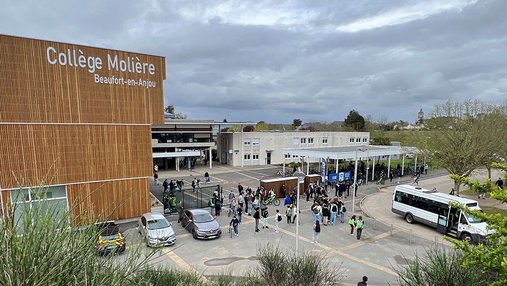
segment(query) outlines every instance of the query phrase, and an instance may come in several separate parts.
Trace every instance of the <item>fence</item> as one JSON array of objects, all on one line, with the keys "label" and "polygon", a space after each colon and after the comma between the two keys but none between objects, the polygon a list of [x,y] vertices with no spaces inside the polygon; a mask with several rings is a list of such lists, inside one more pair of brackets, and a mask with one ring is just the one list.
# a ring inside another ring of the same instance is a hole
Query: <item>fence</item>
[{"label": "fence", "polygon": [[[164,193],[164,207],[165,213],[172,213],[176,212],[175,206],[177,202],[181,201],[184,209],[207,208],[209,200],[215,192],[222,198],[222,189],[220,185],[208,185],[206,186],[202,186],[194,189],[192,188],[187,188],[177,189],[170,194],[169,192]],[[171,199],[174,202],[171,206]]]}]

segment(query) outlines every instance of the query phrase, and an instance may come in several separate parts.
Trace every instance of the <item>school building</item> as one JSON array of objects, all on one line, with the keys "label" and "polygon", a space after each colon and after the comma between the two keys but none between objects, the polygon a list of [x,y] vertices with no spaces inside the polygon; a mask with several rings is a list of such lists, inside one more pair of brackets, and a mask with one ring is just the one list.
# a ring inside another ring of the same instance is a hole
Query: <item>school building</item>
[{"label": "school building", "polygon": [[[15,208],[14,218],[18,219],[24,209],[47,204],[63,211],[69,211],[72,218],[77,219],[83,216],[99,220],[132,218],[150,210],[149,179],[152,175],[152,157],[151,124],[164,124],[163,103],[163,84],[166,74],[165,57],[122,51],[4,35],[0,35],[0,187],[1,211],[5,215]],[[38,192],[42,189],[44,194]]]}]

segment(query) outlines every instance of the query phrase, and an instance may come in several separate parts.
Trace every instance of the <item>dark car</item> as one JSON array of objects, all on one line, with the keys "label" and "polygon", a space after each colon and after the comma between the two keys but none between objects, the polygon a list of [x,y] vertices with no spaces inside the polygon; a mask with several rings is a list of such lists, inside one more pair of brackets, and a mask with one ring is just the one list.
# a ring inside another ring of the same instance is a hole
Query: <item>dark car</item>
[{"label": "dark car", "polygon": [[203,239],[208,239],[219,238],[222,232],[219,224],[215,218],[211,215],[209,211],[202,209],[184,210],[181,221],[182,226],[190,232],[191,232],[194,239],[202,238]]},{"label": "dark car", "polygon": [[107,222],[99,223],[95,224],[98,229],[98,233],[96,245],[96,250],[99,255],[106,255],[112,253],[122,253],[126,250],[126,245],[125,238],[121,232],[118,225],[117,225],[112,220]]}]

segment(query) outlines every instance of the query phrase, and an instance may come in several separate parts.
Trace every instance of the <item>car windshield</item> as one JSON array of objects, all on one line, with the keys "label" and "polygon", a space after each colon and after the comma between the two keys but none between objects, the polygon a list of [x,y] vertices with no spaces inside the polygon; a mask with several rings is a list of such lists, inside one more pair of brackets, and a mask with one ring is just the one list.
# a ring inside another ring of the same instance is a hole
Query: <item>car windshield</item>
[{"label": "car windshield", "polygon": [[471,214],[467,214],[467,218],[469,223],[480,223],[484,221],[482,220],[479,218],[478,218]]},{"label": "car windshield", "polygon": [[202,213],[200,214],[195,214],[193,218],[194,222],[199,223],[207,222],[215,220],[214,219],[210,213]]},{"label": "car windshield", "polygon": [[167,220],[163,219],[158,219],[160,220],[154,220],[148,221],[148,229],[152,230],[161,229],[169,227],[169,224]]},{"label": "car windshield", "polygon": [[113,234],[111,235],[102,235],[102,239],[105,240],[114,240],[118,238],[118,234]]}]

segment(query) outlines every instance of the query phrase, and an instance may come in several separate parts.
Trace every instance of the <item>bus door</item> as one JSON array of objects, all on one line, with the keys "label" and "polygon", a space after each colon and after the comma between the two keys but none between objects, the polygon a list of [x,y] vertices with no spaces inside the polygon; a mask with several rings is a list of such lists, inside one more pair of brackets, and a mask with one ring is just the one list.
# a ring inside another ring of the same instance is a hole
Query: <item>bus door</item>
[{"label": "bus door", "polygon": [[449,220],[449,209],[446,204],[445,206],[441,205],[438,212],[439,213],[438,217],[437,226],[437,232],[444,234],[447,234],[449,226],[448,224]]}]

